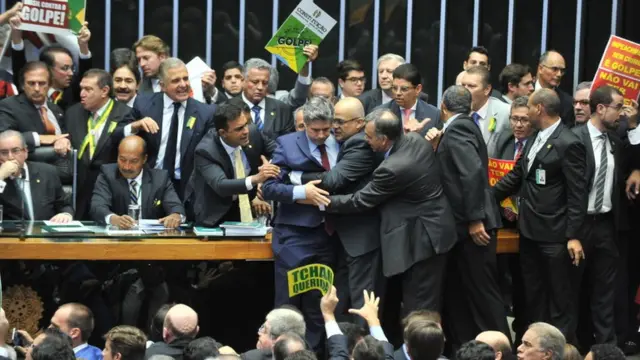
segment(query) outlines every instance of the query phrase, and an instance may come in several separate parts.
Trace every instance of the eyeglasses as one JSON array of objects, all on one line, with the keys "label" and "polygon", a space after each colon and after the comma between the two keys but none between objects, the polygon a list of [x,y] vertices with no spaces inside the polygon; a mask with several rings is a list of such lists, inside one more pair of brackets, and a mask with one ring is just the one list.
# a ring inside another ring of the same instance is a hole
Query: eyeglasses
[{"label": "eyeglasses", "polygon": [[58,67],[59,70],[63,72],[67,72],[70,71],[75,72],[75,66],[73,65],[66,65]]},{"label": "eyeglasses", "polygon": [[555,73],[559,72],[561,74],[565,74],[566,70],[566,68],[560,67],[551,67],[543,64],[542,66],[551,70]]},{"label": "eyeglasses", "polygon": [[351,78],[347,78],[346,81],[356,83],[360,82],[364,84],[365,82],[366,84],[366,78],[364,77],[349,77]]},{"label": "eyeglasses", "polygon": [[12,148],[14,149],[6,150],[7,149],[0,150],[0,156],[4,157],[8,157],[10,153],[11,154],[15,156],[16,156],[22,153],[25,149],[23,148]]},{"label": "eyeglasses", "polygon": [[575,105],[579,104],[583,106],[587,106],[590,105],[590,100],[586,99],[582,100],[573,100],[573,106],[577,106]]},{"label": "eyeglasses", "polygon": [[333,124],[341,126],[349,122],[356,120],[361,119],[361,117],[357,117],[347,120],[336,118],[333,119]]},{"label": "eyeglasses", "polygon": [[621,111],[624,105],[622,104],[624,103],[618,103],[620,104],[612,105],[606,105],[602,104],[605,106],[609,108],[612,108],[616,110],[617,111]]},{"label": "eyeglasses", "polygon": [[523,117],[511,116],[510,119],[511,122],[515,124],[520,123],[525,126],[529,124],[529,120],[527,117]]},{"label": "eyeglasses", "polygon": [[411,90],[415,88],[416,87],[410,86],[412,87],[402,87],[392,86],[391,89],[393,93],[399,92],[402,94],[404,94]]}]

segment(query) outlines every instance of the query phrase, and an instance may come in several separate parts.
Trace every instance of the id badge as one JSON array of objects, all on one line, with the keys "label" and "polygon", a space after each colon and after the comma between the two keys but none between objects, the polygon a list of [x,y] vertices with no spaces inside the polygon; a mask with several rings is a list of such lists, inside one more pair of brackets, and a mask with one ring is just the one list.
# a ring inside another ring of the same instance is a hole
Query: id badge
[{"label": "id badge", "polygon": [[543,169],[536,169],[536,184],[539,185],[546,185],[546,171]]}]

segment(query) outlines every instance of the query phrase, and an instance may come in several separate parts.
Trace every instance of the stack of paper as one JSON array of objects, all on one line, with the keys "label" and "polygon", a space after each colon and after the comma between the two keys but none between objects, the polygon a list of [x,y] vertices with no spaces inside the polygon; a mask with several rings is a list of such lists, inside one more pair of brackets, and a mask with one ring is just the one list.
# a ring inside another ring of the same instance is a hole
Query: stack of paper
[{"label": "stack of paper", "polygon": [[224,236],[224,231],[220,228],[216,228],[198,227],[194,227],[193,230],[194,233],[199,236]]},{"label": "stack of paper", "polygon": [[266,235],[273,228],[263,225],[258,222],[247,223],[235,222],[225,222],[219,226],[225,230],[225,236],[257,236],[261,237]]}]

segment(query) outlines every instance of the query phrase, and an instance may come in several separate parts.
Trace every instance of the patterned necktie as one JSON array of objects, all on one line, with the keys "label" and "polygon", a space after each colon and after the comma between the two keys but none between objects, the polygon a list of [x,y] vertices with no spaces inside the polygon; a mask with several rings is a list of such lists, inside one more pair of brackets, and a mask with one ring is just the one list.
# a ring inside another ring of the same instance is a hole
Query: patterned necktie
[{"label": "patterned necktie", "polygon": [[40,109],[41,119],[45,128],[46,134],[55,134],[56,130],[54,125],[49,118],[48,114],[48,110],[45,106],[41,106]]},{"label": "patterned necktie", "polygon": [[[245,223],[249,223],[253,222],[253,218],[249,199],[248,194],[238,194],[240,213],[241,222]],[[243,179],[246,177],[244,164],[242,159],[242,155],[241,148],[237,147],[234,151],[234,163],[236,179]]]},{"label": "patterned necktie", "polygon": [[54,91],[53,91],[49,99],[49,100],[55,104],[58,104],[62,96],[62,91],[56,90]]},{"label": "patterned necktie", "polygon": [[472,115],[473,120],[475,123],[475,124],[479,126],[480,124],[479,125],[480,115],[476,112],[475,111]]},{"label": "patterned necktie", "polygon": [[130,205],[137,205],[138,203],[138,197],[137,184],[136,180],[131,180],[130,183],[129,191]]},{"label": "patterned necktie", "polygon": [[596,213],[600,213],[602,209],[603,205],[605,187],[605,183],[607,171],[608,163],[607,149],[606,142],[607,138],[606,134],[602,134],[598,136],[598,139],[602,141],[602,147],[600,155],[600,166],[597,174],[595,183],[596,195],[594,207]]},{"label": "patterned necktie", "polygon": [[259,130],[262,130],[263,126],[263,122],[260,115],[261,109],[262,108],[258,105],[254,105],[252,108],[252,110],[254,114],[254,122],[256,126]]},{"label": "patterned necktie", "polygon": [[179,112],[181,104],[182,103],[177,102],[173,103],[174,109],[171,120],[171,123],[169,131],[169,135],[165,151],[163,162],[163,169],[167,170],[171,179],[174,179],[175,175],[175,160],[177,152],[178,141],[179,123]]},{"label": "patterned necktie", "polygon": [[521,156],[522,154],[523,146],[524,142],[522,139],[518,139],[516,145],[516,150],[515,161],[517,162]]}]

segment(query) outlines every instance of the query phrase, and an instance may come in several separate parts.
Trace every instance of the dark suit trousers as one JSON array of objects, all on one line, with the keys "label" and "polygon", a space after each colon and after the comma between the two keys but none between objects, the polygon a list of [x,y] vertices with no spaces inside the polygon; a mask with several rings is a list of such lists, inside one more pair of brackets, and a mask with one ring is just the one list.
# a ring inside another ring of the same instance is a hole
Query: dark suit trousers
[{"label": "dark suit trousers", "polygon": [[571,331],[572,307],[572,295],[570,275],[571,262],[568,253],[566,243],[545,242],[535,241],[520,235],[520,259],[525,287],[525,293],[527,305],[528,324],[541,321],[552,324],[560,330],[570,342],[574,340],[574,335]]},{"label": "dark suit trousers", "polygon": [[[614,316],[614,310],[616,283],[615,279],[617,270],[619,254],[617,248],[613,213],[599,216],[588,216],[584,226],[583,248],[585,253],[585,259],[581,261],[579,267],[572,269],[572,275],[575,279],[571,282],[576,285],[574,289],[574,322],[582,348],[586,350],[594,343],[607,343],[616,345],[616,338]],[[582,321],[588,322],[591,320],[589,325],[581,325]],[[584,316],[580,313],[580,309],[586,310]],[[582,329],[593,329],[584,333]]]},{"label": "dark suit trousers", "polygon": [[449,328],[452,344],[455,348],[468,341],[473,340],[481,331],[494,330],[502,332],[510,338],[510,332],[508,326],[503,300],[497,280],[497,265],[496,254],[497,240],[495,231],[490,232],[491,238],[489,245],[485,246],[479,246],[475,244],[468,233],[462,233],[458,231],[458,242],[451,253],[447,277],[446,303],[445,316],[448,320],[444,325]]}]

